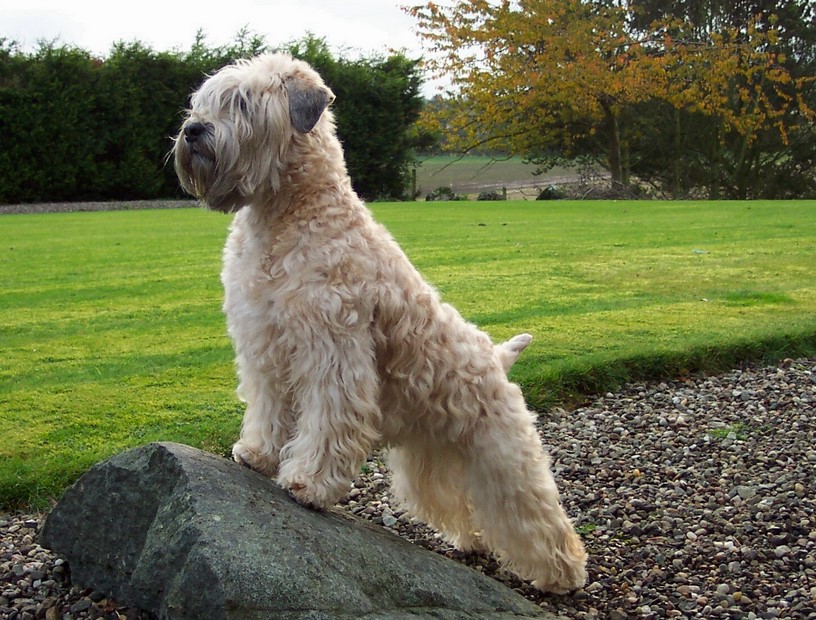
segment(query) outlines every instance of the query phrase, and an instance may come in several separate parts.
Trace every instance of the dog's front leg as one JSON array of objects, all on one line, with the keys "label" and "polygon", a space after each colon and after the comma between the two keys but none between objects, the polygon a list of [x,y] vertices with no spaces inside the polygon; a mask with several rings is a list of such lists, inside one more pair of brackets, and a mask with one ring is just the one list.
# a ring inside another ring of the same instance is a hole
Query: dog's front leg
[{"label": "dog's front leg", "polygon": [[373,344],[368,333],[351,332],[339,333],[328,331],[317,334],[313,325],[303,333],[313,333],[310,343],[296,350],[290,361],[291,382],[297,422],[295,434],[283,447],[277,481],[299,503],[317,508],[326,508],[334,504],[348,491],[350,483],[358,472],[373,445],[379,438],[380,409],[378,405],[379,381],[374,361]]},{"label": "dog's front leg", "polygon": [[235,461],[269,477],[276,477],[280,452],[290,435],[294,426],[293,415],[283,396],[284,392],[280,378],[273,376],[245,356],[239,354],[237,359],[241,381],[238,390],[238,395],[247,405],[243,420],[240,439],[233,445],[232,454]]}]

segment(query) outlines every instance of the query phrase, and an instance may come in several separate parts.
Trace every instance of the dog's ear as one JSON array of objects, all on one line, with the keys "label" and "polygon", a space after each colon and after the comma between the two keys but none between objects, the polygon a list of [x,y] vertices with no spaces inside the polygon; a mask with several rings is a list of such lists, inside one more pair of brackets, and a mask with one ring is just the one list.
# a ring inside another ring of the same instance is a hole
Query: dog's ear
[{"label": "dog's ear", "polygon": [[294,128],[299,132],[304,134],[310,132],[316,124],[328,105],[334,100],[335,96],[328,88],[301,77],[293,76],[286,80],[286,86],[288,94],[290,119]]}]

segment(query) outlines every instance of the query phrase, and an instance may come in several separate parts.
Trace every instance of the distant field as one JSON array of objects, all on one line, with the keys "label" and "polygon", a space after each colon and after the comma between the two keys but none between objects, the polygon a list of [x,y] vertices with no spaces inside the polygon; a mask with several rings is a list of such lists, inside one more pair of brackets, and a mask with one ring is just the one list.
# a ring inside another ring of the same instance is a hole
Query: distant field
[{"label": "distant field", "polygon": [[[421,271],[468,318],[486,329],[497,341],[526,330],[536,337],[513,371],[531,403],[539,408],[592,391],[609,389],[630,378],[675,376],[701,369],[720,369],[744,360],[815,352],[816,344],[816,202],[520,202],[399,203],[374,205],[375,216],[386,224]],[[229,218],[197,209],[13,215],[0,217],[0,343],[0,507],[42,506],[93,463],[125,448],[156,440],[180,441],[225,454],[238,432],[242,410],[234,395],[233,357],[221,313],[220,256]]]},{"label": "distant field", "polygon": [[421,164],[417,169],[417,187],[423,197],[431,191],[440,187],[452,188],[458,195],[468,195],[473,198],[482,191],[488,190],[501,191],[503,186],[510,192],[517,195],[523,194],[527,199],[534,199],[540,190],[555,181],[561,182],[575,177],[576,173],[574,169],[557,168],[539,176],[533,176],[534,166],[523,163],[522,158],[496,159],[487,156],[469,155],[461,157],[454,155],[441,155],[430,157],[420,158]]}]

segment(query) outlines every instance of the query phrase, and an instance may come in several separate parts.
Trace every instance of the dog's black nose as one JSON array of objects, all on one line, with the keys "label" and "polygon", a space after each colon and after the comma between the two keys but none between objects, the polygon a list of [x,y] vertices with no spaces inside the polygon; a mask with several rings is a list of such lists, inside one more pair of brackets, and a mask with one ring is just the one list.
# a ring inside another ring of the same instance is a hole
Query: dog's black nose
[{"label": "dog's black nose", "polygon": [[202,123],[198,122],[190,122],[184,126],[183,131],[185,138],[185,140],[189,143],[195,142],[206,130],[206,125]]}]

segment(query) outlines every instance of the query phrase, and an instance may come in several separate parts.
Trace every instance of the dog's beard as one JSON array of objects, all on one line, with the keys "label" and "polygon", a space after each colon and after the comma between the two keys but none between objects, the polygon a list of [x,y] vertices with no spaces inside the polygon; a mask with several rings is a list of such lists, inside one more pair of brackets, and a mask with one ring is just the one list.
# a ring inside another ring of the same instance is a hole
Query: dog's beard
[{"label": "dog's beard", "polygon": [[235,212],[246,204],[247,198],[238,188],[235,181],[236,176],[229,171],[235,167],[235,157],[230,156],[231,150],[222,147],[217,157],[213,132],[209,132],[190,144],[185,139],[183,133],[176,138],[174,149],[174,167],[183,189],[200,200],[210,209],[228,213]]}]

